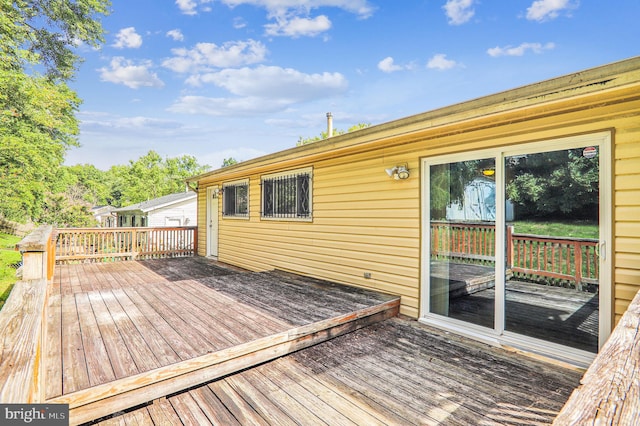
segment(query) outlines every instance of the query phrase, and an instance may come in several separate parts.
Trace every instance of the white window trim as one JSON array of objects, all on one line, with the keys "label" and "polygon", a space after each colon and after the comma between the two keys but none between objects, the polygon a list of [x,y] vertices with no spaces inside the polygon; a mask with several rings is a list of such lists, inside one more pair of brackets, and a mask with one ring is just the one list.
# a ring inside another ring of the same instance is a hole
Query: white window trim
[{"label": "white window trim", "polygon": [[[222,209],[221,216],[223,220],[250,220],[250,178],[245,178],[241,179],[222,183]],[[247,188],[247,211],[246,215],[225,215],[224,211],[225,207],[224,195],[225,187],[230,186],[239,186],[244,184]]]}]

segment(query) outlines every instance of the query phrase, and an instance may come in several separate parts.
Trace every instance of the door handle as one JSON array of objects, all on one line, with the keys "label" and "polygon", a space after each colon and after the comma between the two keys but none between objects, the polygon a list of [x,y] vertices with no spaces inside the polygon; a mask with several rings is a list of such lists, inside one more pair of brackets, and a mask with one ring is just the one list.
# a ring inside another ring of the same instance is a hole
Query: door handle
[{"label": "door handle", "polygon": [[606,241],[600,241],[596,247],[595,248],[596,255],[602,260],[606,260]]}]

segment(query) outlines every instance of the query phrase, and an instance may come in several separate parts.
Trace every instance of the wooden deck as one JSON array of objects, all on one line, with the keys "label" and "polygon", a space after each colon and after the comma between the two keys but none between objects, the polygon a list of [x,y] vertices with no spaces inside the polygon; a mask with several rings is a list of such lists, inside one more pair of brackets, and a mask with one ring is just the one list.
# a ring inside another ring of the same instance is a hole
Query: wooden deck
[{"label": "wooden deck", "polygon": [[186,391],[172,395],[102,421],[100,425],[161,425],[165,424],[206,425],[439,425],[549,425],[580,380],[581,373],[450,335],[406,319],[393,318],[278,359]]},{"label": "wooden deck", "polygon": [[46,403],[70,403],[71,423],[186,425],[217,424],[546,424],[551,422],[579,381],[581,372],[541,362],[444,333],[406,319],[397,318],[399,298],[278,271],[251,273],[201,258],[59,265],[49,299],[44,360]]},{"label": "wooden deck", "polygon": [[399,298],[280,272],[252,273],[219,265],[202,257],[158,260],[58,265],[47,309],[47,325],[44,363],[46,403],[70,403],[72,424],[90,421],[218,378],[286,354],[371,323],[397,315]]}]

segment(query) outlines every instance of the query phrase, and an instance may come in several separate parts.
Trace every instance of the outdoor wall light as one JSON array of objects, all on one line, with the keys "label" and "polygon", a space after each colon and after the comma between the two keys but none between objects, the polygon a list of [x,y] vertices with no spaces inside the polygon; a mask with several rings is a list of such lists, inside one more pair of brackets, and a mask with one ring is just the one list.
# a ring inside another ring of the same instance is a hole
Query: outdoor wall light
[{"label": "outdoor wall light", "polygon": [[389,177],[391,177],[397,180],[403,180],[409,178],[410,174],[407,163],[403,165],[399,165],[392,168],[386,169],[385,170]]}]

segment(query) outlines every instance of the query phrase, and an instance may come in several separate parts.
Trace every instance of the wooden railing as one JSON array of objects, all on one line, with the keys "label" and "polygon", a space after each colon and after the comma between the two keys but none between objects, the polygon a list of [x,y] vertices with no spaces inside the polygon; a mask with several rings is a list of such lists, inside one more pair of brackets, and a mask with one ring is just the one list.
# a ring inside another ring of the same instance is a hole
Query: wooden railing
[{"label": "wooden railing", "polygon": [[554,426],[595,425],[638,425],[640,416],[640,292],[638,292],[612,333],[581,380],[581,384],[572,394],[554,421]]},{"label": "wooden railing", "polygon": [[137,260],[158,258],[194,256],[197,252],[197,227],[180,227],[134,228],[128,227],[126,228],[77,228],[59,229],[56,241],[56,263],[63,263],[83,261],[87,262],[107,262],[119,260]]},{"label": "wooden railing", "polygon": [[432,256],[436,259],[450,259],[463,261],[471,261],[475,263],[493,263],[495,260],[495,226],[484,224],[464,223],[437,221],[431,221],[431,250]]},{"label": "wooden railing", "polygon": [[[566,238],[513,233],[513,227],[507,227],[506,240],[507,245],[506,262],[509,273],[522,279],[534,281],[556,281],[562,283],[572,283],[580,290],[586,285],[598,286],[599,262],[597,250],[598,241],[593,239]],[[431,225],[431,248],[432,258],[439,260],[445,259],[460,262],[493,265],[495,261],[495,226],[486,224],[433,221]]]},{"label": "wooden railing", "polygon": [[53,228],[49,226],[41,226],[18,243],[16,248],[22,253],[23,263],[21,280],[16,283],[0,313],[0,386],[0,403],[38,403],[44,400],[42,383],[44,376],[42,357],[45,329],[45,308],[47,304],[47,284],[52,279],[54,271],[54,260]]},{"label": "wooden railing", "polygon": [[526,279],[535,279],[539,277],[544,277],[561,282],[566,281],[574,282],[577,289],[581,289],[585,284],[598,285],[599,261],[597,252],[598,240],[589,239],[567,238],[521,234],[512,234],[512,227],[507,228],[507,264],[514,276]]}]

